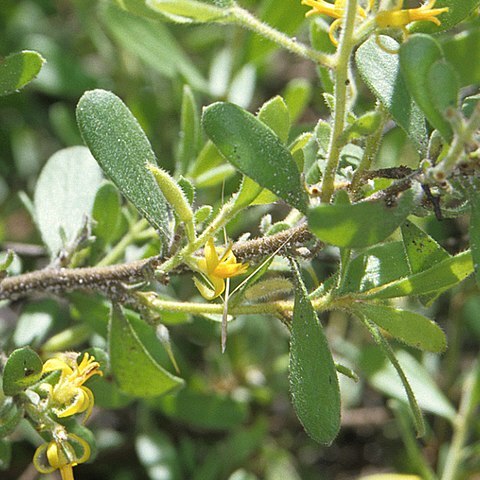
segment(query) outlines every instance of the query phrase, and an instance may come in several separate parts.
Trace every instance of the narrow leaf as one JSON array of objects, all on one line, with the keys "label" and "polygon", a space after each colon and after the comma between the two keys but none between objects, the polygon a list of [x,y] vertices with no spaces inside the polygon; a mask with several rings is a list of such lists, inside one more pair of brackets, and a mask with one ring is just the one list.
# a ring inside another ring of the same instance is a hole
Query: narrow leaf
[{"label": "narrow leaf", "polygon": [[118,42],[122,47],[136,55],[151,68],[168,78],[176,79],[181,75],[192,87],[206,92],[207,86],[206,81],[193,63],[185,53],[175,38],[170,32],[167,26],[159,22],[153,22],[125,11],[112,4],[107,4],[102,11],[103,18],[108,28]]},{"label": "narrow leaf", "polygon": [[[435,240],[412,223],[408,221],[403,224],[401,228],[404,246],[410,268],[410,273],[418,273],[429,268],[437,263],[450,258],[448,252],[441,247]],[[428,305],[442,292],[435,293],[421,296],[420,300],[423,304]]]},{"label": "narrow leaf", "polygon": [[183,386],[184,381],[168,372],[157,363],[140,339],[131,323],[124,315],[120,307],[112,306],[108,337],[109,343],[109,350],[112,372],[122,391],[136,397],[141,398],[159,396]]},{"label": "narrow leaf", "polygon": [[426,351],[438,353],[444,351],[446,347],[446,338],[444,333],[436,323],[425,317],[417,313],[399,309],[384,305],[376,304],[359,304],[358,309],[370,320],[394,337],[410,346]]},{"label": "narrow leaf", "polygon": [[243,173],[248,176],[260,185],[270,190],[288,203],[302,212],[306,212],[307,200],[307,195],[302,184],[299,171],[291,154],[272,130],[254,116],[238,106],[228,103],[218,102],[206,108],[203,114],[203,124],[207,134],[227,160]]},{"label": "narrow leaf", "polygon": [[322,444],[329,445],[335,439],[340,427],[340,397],[338,380],[335,365],[322,327],[310,301],[297,267],[294,264],[294,272],[297,279],[291,336],[290,361],[290,387],[293,403],[297,416],[307,432],[313,439]]},{"label": "narrow leaf", "polygon": [[390,298],[414,295],[420,295],[432,293],[450,288],[462,281],[474,271],[474,269],[471,252],[468,250],[453,257],[448,258],[440,262],[428,269],[403,279],[398,280],[377,288],[372,289],[364,294],[370,298]]},{"label": "narrow leaf", "polygon": [[8,56],[4,59],[0,61],[0,96],[11,94],[21,89],[35,78],[38,74],[45,60],[40,54],[34,51],[21,51],[23,52],[14,53]]},{"label": "narrow leaf", "polygon": [[77,121],[83,137],[95,158],[102,168],[129,201],[130,200],[152,225],[161,233],[164,238],[168,238],[168,209],[164,198],[153,176],[146,168],[147,163],[156,164],[156,160],[148,139],[133,115],[124,103],[113,93],[103,90],[93,90],[85,93],[81,98],[77,107]]},{"label": "narrow leaf", "polygon": [[229,9],[219,7],[205,2],[194,0],[146,0],[146,4],[152,9],[162,14],[168,16],[171,20],[183,23],[228,22],[231,18],[231,14]]},{"label": "narrow leaf", "polygon": [[[470,244],[474,266],[475,275],[477,284],[480,285],[480,194],[476,188],[472,186],[468,191],[471,212],[469,229],[470,239]],[[478,186],[478,181],[475,186]]]},{"label": "narrow leaf", "polygon": [[[455,409],[436,384],[435,381],[424,366],[409,353],[403,350],[398,350],[395,354],[398,361],[409,380],[411,387],[420,406],[423,410],[436,414],[451,421],[455,418]],[[403,402],[409,402],[401,381],[397,374],[394,367],[387,361],[384,354],[376,348],[372,347],[363,349],[359,360],[360,366],[365,373],[371,385],[388,396],[399,400]]]},{"label": "narrow leaf", "polygon": [[414,417],[414,422],[418,437],[422,437],[425,433],[425,426],[422,414],[413,390],[403,369],[389,343],[385,339],[376,326],[367,318],[362,314],[358,316],[363,322],[365,326],[372,336],[374,340],[380,348],[395,370],[399,377]]},{"label": "narrow leaf", "polygon": [[312,231],[320,240],[333,245],[350,248],[360,248],[376,244],[384,240],[395,231],[397,227],[403,223],[413,207],[414,201],[414,193],[410,190],[402,194],[395,206],[388,206],[384,200],[365,201],[354,204],[345,203],[323,204],[311,208],[308,217],[309,225]]}]

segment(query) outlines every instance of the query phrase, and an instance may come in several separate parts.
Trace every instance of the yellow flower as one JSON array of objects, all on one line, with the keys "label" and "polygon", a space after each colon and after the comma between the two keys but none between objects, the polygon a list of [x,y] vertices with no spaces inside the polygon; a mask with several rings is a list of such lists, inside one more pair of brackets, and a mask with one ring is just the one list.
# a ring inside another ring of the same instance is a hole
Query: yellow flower
[{"label": "yellow flower", "polygon": [[210,238],[205,245],[204,254],[204,258],[196,260],[196,266],[199,272],[203,274],[209,281],[213,287],[213,291],[207,287],[196,278],[194,280],[195,284],[204,298],[211,300],[215,299],[222,294],[225,288],[225,279],[240,275],[246,272],[248,264],[238,263],[232,251],[230,246],[224,250],[220,257],[219,257],[212,238]]},{"label": "yellow flower", "polygon": [[344,14],[345,0],[335,0],[334,5],[324,0],[302,0],[302,5],[310,6],[313,9],[306,13],[307,17],[312,15],[319,14],[324,14],[333,18],[337,19],[341,18]]},{"label": "yellow flower", "polygon": [[60,426],[54,434],[54,440],[43,444],[35,451],[33,462],[36,469],[43,474],[49,474],[56,470],[60,470],[62,480],[74,480],[73,471],[73,467],[88,460],[90,456],[90,448],[87,442],[80,437],[74,434],[69,434]]},{"label": "yellow flower", "polygon": [[[341,20],[345,13],[345,4],[346,0],[335,0],[334,4],[328,2],[324,0],[302,0],[301,4],[309,6],[313,9],[306,13],[307,17],[312,15],[323,14],[335,19],[330,26],[329,31],[329,37],[333,44],[337,46],[338,42],[334,35],[336,31],[340,26]],[[357,7],[357,13],[360,18],[365,18],[368,12],[373,4],[373,0],[369,0],[368,6],[366,11],[360,6]]]},{"label": "yellow flower", "polygon": [[[428,21],[433,23],[438,26],[441,23],[437,16],[448,11],[449,7],[437,8],[433,8],[437,0],[429,0],[428,2],[417,8],[409,9],[397,9],[379,12],[375,18],[377,25],[382,28],[400,28],[405,31],[405,27],[409,24],[415,21]],[[403,1],[399,3],[403,6]]]},{"label": "yellow flower", "polygon": [[94,399],[92,391],[83,385],[89,378],[96,374],[103,375],[99,369],[100,365],[96,362],[94,357],[85,352],[81,364],[77,364],[77,354],[63,354],[48,360],[44,363],[42,371],[44,373],[60,370],[60,378],[57,383],[53,386],[47,383],[42,383],[42,388],[48,392],[50,396],[50,404],[54,413],[60,418],[66,417],[79,413],[86,412],[84,422],[90,416],[94,403]]}]

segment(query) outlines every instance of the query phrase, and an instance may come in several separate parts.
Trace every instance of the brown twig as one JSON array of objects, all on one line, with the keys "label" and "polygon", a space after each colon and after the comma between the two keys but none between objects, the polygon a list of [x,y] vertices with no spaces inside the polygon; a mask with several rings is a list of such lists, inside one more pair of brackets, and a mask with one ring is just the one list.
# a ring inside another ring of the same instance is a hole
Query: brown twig
[{"label": "brown twig", "polygon": [[[152,257],[147,259],[128,263],[104,267],[90,267],[70,269],[66,268],[48,268],[3,279],[0,283],[0,300],[8,299],[15,300],[37,293],[56,295],[77,290],[92,291],[99,292],[114,298],[124,295],[126,285],[152,280],[156,271],[165,259],[158,257]],[[313,238],[305,223],[278,233],[274,235],[234,244],[232,249],[239,261],[255,260],[273,253],[282,247],[278,254],[295,254],[298,247],[303,245]]]}]

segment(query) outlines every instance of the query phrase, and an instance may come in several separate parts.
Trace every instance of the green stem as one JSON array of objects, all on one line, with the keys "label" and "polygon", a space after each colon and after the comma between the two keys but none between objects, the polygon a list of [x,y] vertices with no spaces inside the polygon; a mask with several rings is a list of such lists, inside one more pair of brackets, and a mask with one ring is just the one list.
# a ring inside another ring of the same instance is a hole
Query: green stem
[{"label": "green stem", "polygon": [[470,428],[474,423],[473,418],[480,399],[480,364],[476,364],[470,373],[464,385],[464,391],[459,410],[454,422],[454,431],[451,444],[448,452],[441,480],[454,480],[458,478],[459,468],[464,460],[463,455],[464,448]]},{"label": "green stem", "polygon": [[338,166],[341,148],[340,144],[341,136],[345,127],[348,79],[348,74],[350,59],[355,43],[353,39],[353,34],[357,13],[357,0],[347,0],[346,13],[338,50],[338,54],[335,72],[335,78],[334,95],[335,99],[333,125],[327,157],[327,162],[322,182],[321,201],[328,204],[334,192],[335,175]]},{"label": "green stem", "polygon": [[[139,299],[139,301],[150,308],[159,312],[179,312],[193,314],[217,314],[222,315],[224,310],[223,303],[180,302],[169,300],[163,300],[154,296],[154,294],[138,292],[136,295]],[[294,305],[294,301],[276,301],[247,305],[241,305],[229,308],[228,315],[269,314],[273,315],[289,313],[293,312]],[[323,311],[332,308],[332,297],[321,297],[323,298],[312,300],[312,306],[317,311]]]},{"label": "green stem", "polygon": [[302,57],[329,68],[333,68],[335,62],[331,56],[313,49],[264,23],[259,20],[249,12],[241,7],[236,6],[231,9],[233,17],[233,22],[260,35],[265,38],[273,42],[287,50]]},{"label": "green stem", "polygon": [[[114,264],[123,256],[127,247],[133,243],[140,240],[144,238],[145,231],[149,226],[148,222],[144,218],[131,227],[130,231],[118,242],[115,246],[96,266],[98,267],[102,267]],[[148,237],[152,236],[149,233]]]}]

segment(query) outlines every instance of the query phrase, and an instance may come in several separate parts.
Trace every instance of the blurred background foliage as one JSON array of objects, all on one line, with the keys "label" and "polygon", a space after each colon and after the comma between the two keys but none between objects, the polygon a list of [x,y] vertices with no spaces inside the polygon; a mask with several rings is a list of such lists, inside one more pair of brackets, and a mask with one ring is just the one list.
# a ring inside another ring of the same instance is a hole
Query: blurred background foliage
[{"label": "blurred background foliage", "polygon": [[[334,319],[323,318],[336,357],[359,372],[361,379],[357,384],[340,375],[344,413],[341,433],[331,448],[320,447],[307,437],[292,410],[288,392],[288,333],[278,321],[253,316],[240,318],[231,325],[227,353],[220,355],[218,324],[203,317],[171,316],[169,323],[176,359],[189,387],[175,396],[137,403],[100,378],[91,381],[97,407],[88,425],[97,439],[97,458],[75,470],[76,479],[310,480],[358,478],[364,474],[394,470],[419,474],[420,454],[434,463],[441,460],[463,385],[463,368],[477,356],[480,337],[480,297],[472,279],[442,297],[426,312],[447,331],[451,347],[442,357],[405,350],[402,360],[420,404],[427,413],[429,431],[419,450],[413,444],[409,414],[398,400],[403,398],[396,375],[368,342],[362,329],[337,311]],[[16,273],[46,265],[47,256],[29,212],[35,184],[43,164],[57,149],[82,144],[74,116],[76,103],[85,90],[99,87],[113,91],[127,103],[149,137],[162,167],[174,172],[179,153],[182,99],[185,83],[193,89],[199,107],[224,98],[254,111],[272,96],[301,92],[294,134],[312,128],[319,118],[329,115],[321,93],[332,88],[326,77],[311,64],[276,49],[273,44],[239,28],[202,25],[192,27],[146,20],[123,11],[113,1],[83,0],[4,0],[0,9],[0,56],[24,49],[38,50],[47,61],[37,79],[20,93],[0,98],[0,239],[3,249],[13,246],[20,254],[9,270]],[[0,311],[0,346],[6,350],[29,344],[47,354],[65,329],[74,327],[71,348],[80,349],[91,345],[104,349],[107,307],[101,298],[73,295],[71,304],[53,299],[14,303]],[[308,41],[308,30],[304,18],[305,8],[296,0],[245,0],[239,3],[282,31]],[[219,206],[223,181],[226,195],[237,187],[240,176],[220,160],[207,156],[205,161],[197,160],[190,174],[203,203]],[[30,464],[37,435],[24,423],[15,434],[12,462],[1,478],[26,480],[37,477]],[[377,167],[394,166],[401,155],[403,164],[417,167],[419,158],[399,128],[392,128],[385,137],[377,159]],[[452,254],[466,247],[466,224],[463,220],[422,220],[423,227]],[[258,231],[257,218],[270,212],[274,221],[282,217],[282,207],[256,206],[228,227],[231,237]],[[184,300],[197,294],[188,275],[179,275],[165,291]],[[476,421],[466,478],[479,478],[480,466],[476,453],[480,445],[480,424]],[[327,276],[336,257],[329,252],[314,262],[316,275]],[[357,103],[358,113],[372,107],[373,97],[361,86]],[[125,258],[134,259],[156,250],[141,244],[128,248]],[[156,348],[164,366],[171,365],[163,348]]]}]

